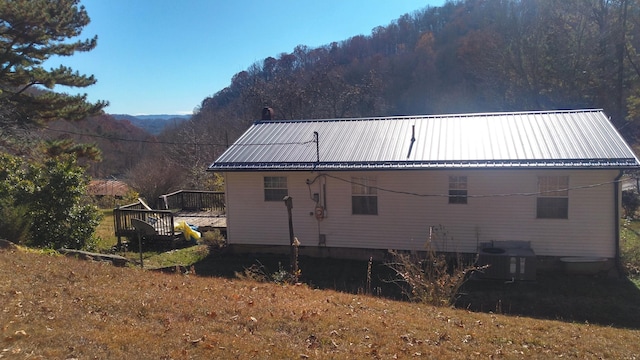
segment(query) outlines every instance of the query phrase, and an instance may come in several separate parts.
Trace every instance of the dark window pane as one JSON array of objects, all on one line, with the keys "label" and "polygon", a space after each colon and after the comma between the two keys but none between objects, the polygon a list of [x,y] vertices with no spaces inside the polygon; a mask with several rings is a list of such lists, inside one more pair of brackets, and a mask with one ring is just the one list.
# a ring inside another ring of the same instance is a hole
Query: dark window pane
[{"label": "dark window pane", "polygon": [[537,198],[537,218],[544,218],[567,219],[568,217],[568,198],[541,197]]},{"label": "dark window pane", "polygon": [[283,198],[288,195],[287,184],[287,177],[274,177],[268,176],[264,178],[264,201],[282,201]]},{"label": "dark window pane", "polygon": [[452,204],[467,204],[467,190],[449,190],[449,203]]},{"label": "dark window pane", "polygon": [[288,195],[288,190],[286,189],[265,189],[264,192],[265,201],[282,201],[284,197]]},{"label": "dark window pane", "polygon": [[352,196],[352,213],[356,214],[377,215],[377,196]]},{"label": "dark window pane", "polygon": [[265,177],[264,180],[264,187],[267,188],[287,188],[287,178],[285,177]]}]

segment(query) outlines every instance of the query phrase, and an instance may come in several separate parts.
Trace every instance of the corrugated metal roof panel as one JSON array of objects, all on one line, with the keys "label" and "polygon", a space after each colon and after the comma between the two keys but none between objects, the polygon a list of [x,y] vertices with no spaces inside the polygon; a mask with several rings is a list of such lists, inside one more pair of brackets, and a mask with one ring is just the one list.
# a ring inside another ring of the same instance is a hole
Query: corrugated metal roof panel
[{"label": "corrugated metal roof panel", "polygon": [[[223,154],[208,168],[213,171],[255,170],[350,169],[482,167],[548,167],[619,168],[636,167],[640,165],[634,154],[600,109],[567,111],[469,114],[453,115],[287,121],[259,121],[254,124]],[[319,141],[315,142],[316,131]]]}]

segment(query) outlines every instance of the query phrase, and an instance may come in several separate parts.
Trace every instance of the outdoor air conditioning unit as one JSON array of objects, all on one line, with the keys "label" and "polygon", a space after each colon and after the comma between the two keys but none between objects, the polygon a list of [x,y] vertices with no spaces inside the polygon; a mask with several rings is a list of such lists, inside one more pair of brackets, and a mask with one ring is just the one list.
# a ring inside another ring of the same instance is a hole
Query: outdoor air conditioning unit
[{"label": "outdoor air conditioning unit", "polygon": [[530,242],[514,241],[494,241],[496,242],[481,243],[479,248],[478,265],[481,266],[489,265],[479,274],[479,278],[488,279],[517,280],[536,280],[536,257],[534,252],[530,247]]}]

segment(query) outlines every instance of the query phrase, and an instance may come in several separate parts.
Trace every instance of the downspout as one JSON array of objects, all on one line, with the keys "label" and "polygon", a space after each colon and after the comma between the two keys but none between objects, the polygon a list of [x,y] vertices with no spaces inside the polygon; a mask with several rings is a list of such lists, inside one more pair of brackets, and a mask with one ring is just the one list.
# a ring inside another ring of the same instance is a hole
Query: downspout
[{"label": "downspout", "polygon": [[620,247],[620,202],[619,198],[620,184],[620,180],[624,173],[621,169],[618,176],[614,180],[614,219],[615,253],[615,265],[620,277],[623,273],[624,275],[624,270],[622,266],[621,260]]}]

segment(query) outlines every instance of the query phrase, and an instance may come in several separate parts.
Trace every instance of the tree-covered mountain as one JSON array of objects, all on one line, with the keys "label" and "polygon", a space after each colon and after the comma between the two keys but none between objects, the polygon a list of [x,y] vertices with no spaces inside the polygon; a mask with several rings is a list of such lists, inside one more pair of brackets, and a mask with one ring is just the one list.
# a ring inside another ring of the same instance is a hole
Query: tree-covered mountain
[{"label": "tree-covered mountain", "polygon": [[584,108],[603,108],[626,139],[634,142],[638,135],[640,115],[640,57],[636,51],[640,46],[640,1],[627,0],[461,0],[448,2],[440,7],[428,7],[402,16],[389,24],[374,28],[370,35],[360,35],[314,48],[299,45],[289,53],[275,54],[253,64],[233,76],[229,86],[206,98],[189,120],[173,124],[155,137],[152,143],[144,143],[135,149],[123,149],[135,162],[125,161],[128,176],[142,194],[150,197],[179,188],[208,188],[211,176],[205,173],[205,168],[259,117],[264,106],[275,109],[275,119],[298,119],[504,111]]},{"label": "tree-covered mountain", "polygon": [[59,120],[50,123],[45,129],[41,130],[41,135],[44,139],[53,140],[71,139],[76,143],[94,144],[101,151],[101,161],[86,163],[88,174],[95,178],[124,177],[126,173],[136,166],[143,156],[148,146],[156,141],[153,135],[125,120],[118,120],[109,115],[93,116],[81,122],[74,122]]},{"label": "tree-covered mountain", "polygon": [[233,76],[229,86],[204,99],[192,118],[167,134],[160,134],[159,138],[181,145],[163,147],[163,161],[181,168],[181,179],[176,186],[202,187],[206,167],[254,121],[260,118],[262,107],[274,108],[276,119],[297,119],[505,111],[587,108],[603,108],[624,136],[633,143],[638,135],[640,115],[640,56],[636,51],[640,46],[640,1],[627,0],[451,0],[441,7],[429,7],[404,15],[387,25],[374,28],[368,36],[361,35],[315,48],[299,45],[290,53],[278,54],[255,63]]},{"label": "tree-covered mountain", "polygon": [[147,152],[152,152],[159,146],[156,136],[166,129],[174,129],[191,117],[184,115],[104,115],[91,117],[81,122],[72,122],[60,120],[51,123],[41,131],[43,138],[53,140],[71,139],[75,142],[95,145],[101,151],[101,161],[87,163],[87,173],[95,178],[125,178],[130,171],[138,166],[138,162],[145,158]]},{"label": "tree-covered mountain", "polygon": [[602,107],[628,138],[635,135],[628,126],[639,118],[638,105],[640,58],[636,53],[640,40],[640,3],[632,0],[466,0],[448,2],[441,7],[430,7],[405,15],[388,25],[375,28],[370,35],[354,37],[315,48],[300,45],[291,52],[269,57],[236,74],[228,87],[203,100],[194,117],[194,125],[202,128],[201,134],[221,139],[223,128],[232,139],[258,116],[263,105],[273,107],[277,118],[288,119],[354,117],[375,115],[455,113],[512,110],[533,110]]},{"label": "tree-covered mountain", "polygon": [[166,114],[152,115],[138,115],[116,114],[111,114],[112,117],[118,120],[127,120],[132,124],[154,135],[158,135],[168,126],[177,126],[183,122],[191,118],[191,115],[170,115]]}]

